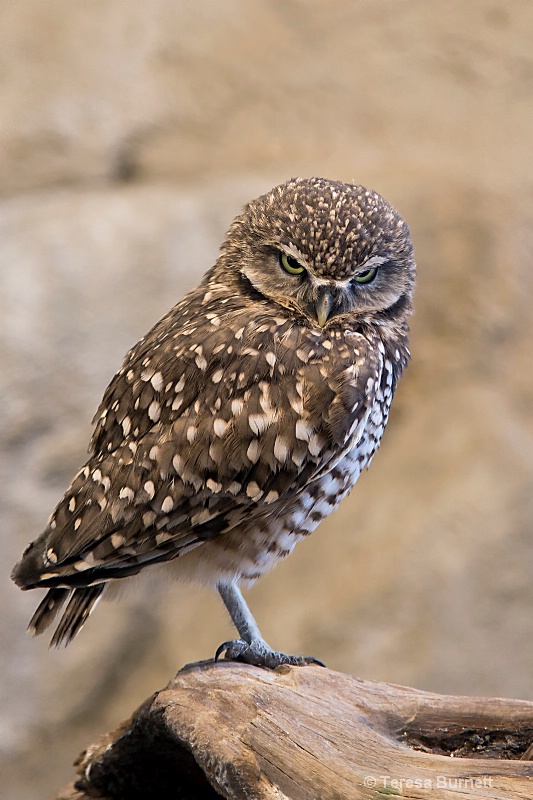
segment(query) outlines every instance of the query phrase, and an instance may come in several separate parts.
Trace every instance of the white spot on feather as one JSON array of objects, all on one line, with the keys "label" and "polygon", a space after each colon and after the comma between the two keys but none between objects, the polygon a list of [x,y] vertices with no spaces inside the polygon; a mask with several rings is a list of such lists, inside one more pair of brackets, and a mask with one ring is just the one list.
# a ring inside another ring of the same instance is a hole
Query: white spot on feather
[{"label": "white spot on feather", "polygon": [[274,490],[270,490],[264,499],[265,504],[266,503],[271,503],[275,501],[279,498],[279,493]]},{"label": "white spot on feather", "polygon": [[282,463],[285,463],[288,457],[289,453],[289,445],[286,439],[281,436],[277,436],[274,443],[274,455],[276,459]]},{"label": "white spot on feather", "polygon": [[244,407],[244,401],[240,397],[231,401],[231,411],[234,416],[238,416],[242,411]]},{"label": "white spot on feather", "polygon": [[253,463],[254,463],[258,460],[260,451],[258,439],[253,439],[250,443],[247,450],[246,454],[248,459]]},{"label": "white spot on feather", "polygon": [[321,437],[317,434],[313,434],[309,440],[308,447],[309,453],[313,456],[318,456],[322,450],[323,446],[323,441]]},{"label": "white spot on feather", "polygon": [[248,419],[250,428],[258,436],[262,434],[270,425],[276,421],[277,417],[277,413],[274,408],[262,414],[251,414]]},{"label": "white spot on feather", "polygon": [[294,451],[292,454],[291,458],[293,462],[296,466],[301,467],[305,460],[305,452],[301,451],[303,452]]},{"label": "white spot on feather", "polygon": [[163,501],[161,508],[163,513],[167,513],[171,511],[172,510],[174,506],[174,502],[173,498],[169,495],[167,495]]},{"label": "white spot on feather", "polygon": [[250,481],[246,488],[246,492],[247,496],[254,500],[258,500],[262,496],[263,492],[255,481]]},{"label": "white spot on feather", "polygon": [[[76,571],[80,571],[80,572],[91,568],[92,565],[85,562],[86,561],[80,560],[82,561],[75,562],[73,566]],[[44,578],[47,576],[42,576],[40,577]]]},{"label": "white spot on feather", "polygon": [[304,409],[302,400],[293,396],[289,397],[289,403],[291,407],[295,412],[296,414],[300,415],[300,416],[304,414]]},{"label": "white spot on feather", "polygon": [[309,441],[313,433],[313,429],[307,420],[301,419],[297,421],[295,427],[295,434],[297,439],[305,441]]},{"label": "white spot on feather", "polygon": [[198,368],[203,371],[207,368],[207,361],[203,355],[201,346],[197,348],[197,355],[195,359],[195,362]]},{"label": "white spot on feather", "polygon": [[150,381],[155,391],[160,391],[163,385],[163,375],[159,372],[155,372]]},{"label": "white spot on feather", "polygon": [[155,492],[155,488],[154,484],[151,480],[147,480],[149,481],[146,481],[143,487],[149,498],[150,499],[154,498]]},{"label": "white spot on feather", "polygon": [[229,425],[229,422],[220,418],[214,419],[213,428],[214,432],[218,437],[222,438],[224,435]]},{"label": "white spot on feather", "polygon": [[266,416],[258,414],[251,414],[248,419],[249,425],[252,431],[258,436],[267,429]]},{"label": "white spot on feather", "polygon": [[148,409],[148,415],[151,420],[156,423],[159,421],[161,413],[161,406],[159,402],[154,400],[150,405]]},{"label": "white spot on feather", "polygon": [[217,328],[220,326],[220,321],[219,317],[215,314],[207,314],[206,317],[210,321],[211,325]]}]

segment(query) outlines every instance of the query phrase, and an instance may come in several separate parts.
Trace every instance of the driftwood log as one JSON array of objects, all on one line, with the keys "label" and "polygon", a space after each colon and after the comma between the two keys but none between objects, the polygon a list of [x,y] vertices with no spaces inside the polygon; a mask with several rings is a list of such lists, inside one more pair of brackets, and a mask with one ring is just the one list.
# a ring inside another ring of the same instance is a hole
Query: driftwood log
[{"label": "driftwood log", "polygon": [[76,762],[79,778],[58,796],[57,800],[85,800],[96,797],[111,800],[209,800],[220,797],[233,800],[318,800],[411,798],[498,800],[533,799],[533,703],[513,700],[442,696],[399,686],[362,680],[316,666],[301,668],[282,667],[272,671],[225,661],[194,664],[184,668],[168,686],[146,701],[120,728],[87,749]]}]

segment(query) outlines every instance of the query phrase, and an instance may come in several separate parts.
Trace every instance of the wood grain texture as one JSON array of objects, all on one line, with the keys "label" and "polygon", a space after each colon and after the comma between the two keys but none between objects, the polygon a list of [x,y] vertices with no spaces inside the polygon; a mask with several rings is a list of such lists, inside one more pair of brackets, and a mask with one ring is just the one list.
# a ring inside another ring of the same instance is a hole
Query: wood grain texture
[{"label": "wood grain texture", "polygon": [[530,749],[533,738],[533,702],[504,699],[442,696],[395,685],[367,681],[315,666],[300,668],[283,667],[272,671],[235,663],[210,661],[186,666],[167,687],[147,700],[117,731],[107,735],[81,755],[77,763],[80,779],[58,796],[57,800],[85,800],[91,796],[112,800],[214,798],[233,800],[341,800],[376,800],[384,797],[495,800],[533,798],[533,766]]}]

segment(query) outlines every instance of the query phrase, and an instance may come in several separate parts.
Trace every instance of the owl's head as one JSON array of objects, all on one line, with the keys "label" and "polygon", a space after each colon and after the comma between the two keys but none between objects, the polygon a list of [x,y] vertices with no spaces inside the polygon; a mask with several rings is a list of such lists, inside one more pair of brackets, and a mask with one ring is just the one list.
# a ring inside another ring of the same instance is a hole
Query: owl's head
[{"label": "owl's head", "polygon": [[231,225],[216,268],[216,278],[242,291],[251,292],[306,319],[314,325],[347,324],[404,319],[411,312],[415,273],[412,244],[407,224],[393,207],[380,195],[361,186],[331,181],[320,178],[294,178],[249,203]]}]

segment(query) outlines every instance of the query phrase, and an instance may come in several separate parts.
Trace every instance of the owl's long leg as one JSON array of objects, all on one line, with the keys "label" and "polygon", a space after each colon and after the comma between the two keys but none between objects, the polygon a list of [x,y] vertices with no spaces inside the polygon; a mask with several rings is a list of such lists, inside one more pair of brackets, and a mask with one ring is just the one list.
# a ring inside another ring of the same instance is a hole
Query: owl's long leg
[{"label": "owl's long leg", "polygon": [[247,605],[237,584],[233,582],[224,583],[220,582],[217,587],[221,597],[240,636],[244,641],[250,644],[253,641],[258,641],[265,642],[262,638],[257,624]]},{"label": "owl's long leg", "polygon": [[312,657],[289,655],[272,650],[262,637],[256,622],[235,582],[220,582],[217,587],[221,597],[241,638],[236,640],[224,642],[217,650],[215,660],[219,659],[223,653],[226,660],[233,660],[273,669],[282,664],[286,664],[294,666],[304,666],[310,664],[325,665],[320,661]]}]

